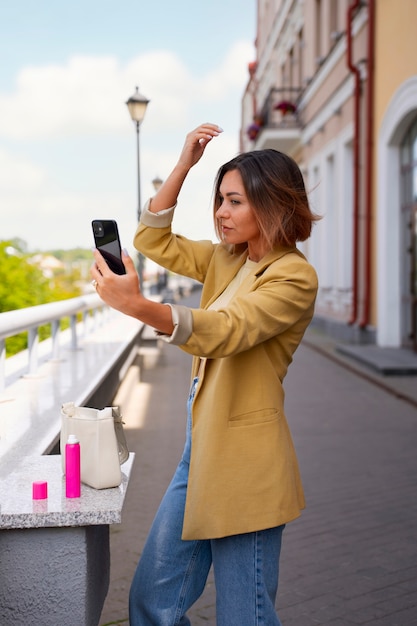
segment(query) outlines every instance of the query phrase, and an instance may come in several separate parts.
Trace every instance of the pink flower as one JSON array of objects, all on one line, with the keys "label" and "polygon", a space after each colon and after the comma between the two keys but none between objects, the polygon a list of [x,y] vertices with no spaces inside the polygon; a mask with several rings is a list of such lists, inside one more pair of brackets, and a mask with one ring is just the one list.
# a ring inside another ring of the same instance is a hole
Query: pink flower
[{"label": "pink flower", "polygon": [[254,122],[254,123],[248,126],[247,130],[247,134],[250,140],[255,140],[259,132],[261,127],[260,124]]},{"label": "pink flower", "polygon": [[281,101],[274,106],[275,110],[279,110],[284,114],[289,113],[293,113],[296,111],[296,107],[293,103],[289,101],[285,100]]}]

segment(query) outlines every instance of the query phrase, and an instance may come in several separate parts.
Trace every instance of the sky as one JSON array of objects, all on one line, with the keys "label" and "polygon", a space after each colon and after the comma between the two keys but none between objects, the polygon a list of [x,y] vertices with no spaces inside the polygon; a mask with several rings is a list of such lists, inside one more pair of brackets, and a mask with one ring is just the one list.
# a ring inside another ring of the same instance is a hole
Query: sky
[{"label": "sky", "polygon": [[53,0],[0,0],[0,241],[18,237],[26,242],[29,251],[93,247],[91,219],[115,219],[118,223],[123,246],[132,251],[138,205],[138,179],[136,129],[125,104],[136,88],[150,100],[140,131],[140,158],[141,204],[154,193],[152,181],[156,176],[164,180],[174,166],[188,132],[203,122],[214,122],[225,131],[209,144],[202,159],[191,171],[181,191],[174,221],[174,230],[194,239],[214,239],[211,209],[213,183],[218,167],[238,154],[241,101],[248,79],[248,64],[255,59],[256,0],[87,0],[64,2]]}]

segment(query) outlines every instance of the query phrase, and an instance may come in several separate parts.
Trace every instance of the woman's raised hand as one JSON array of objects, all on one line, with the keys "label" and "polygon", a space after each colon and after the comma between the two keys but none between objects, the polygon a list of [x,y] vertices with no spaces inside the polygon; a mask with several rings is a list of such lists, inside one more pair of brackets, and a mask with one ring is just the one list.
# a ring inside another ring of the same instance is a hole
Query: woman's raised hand
[{"label": "woman's raised hand", "polygon": [[200,125],[195,129],[187,134],[186,138],[178,163],[185,168],[189,169],[199,161],[207,145],[213,138],[218,136],[224,130],[216,124],[206,123]]},{"label": "woman's raised hand", "polygon": [[176,165],[161,187],[153,198],[149,207],[150,212],[157,213],[160,211],[174,206],[184,181],[188,174],[190,169],[199,161],[207,145],[213,138],[218,136],[223,130],[217,125],[209,123],[205,123],[200,125],[195,129],[187,134],[181,153]]}]

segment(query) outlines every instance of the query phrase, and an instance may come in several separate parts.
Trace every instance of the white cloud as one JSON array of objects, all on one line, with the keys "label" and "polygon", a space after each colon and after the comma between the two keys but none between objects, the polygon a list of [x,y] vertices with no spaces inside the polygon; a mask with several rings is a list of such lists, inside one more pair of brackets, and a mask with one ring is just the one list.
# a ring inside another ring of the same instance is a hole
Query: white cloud
[{"label": "white cloud", "polygon": [[213,70],[210,74],[201,81],[201,96],[213,100],[223,100],[230,92],[240,88],[242,94],[249,75],[247,70],[248,60],[252,58],[250,53],[252,48],[247,42],[237,42],[231,49],[221,65]]},{"label": "white cloud", "polygon": [[[89,219],[111,217],[116,218],[129,248],[135,225],[136,186],[135,173],[136,158],[134,128],[124,104],[136,87],[151,100],[141,132],[141,162],[142,202],[153,193],[151,181],[155,175],[165,178],[175,163],[187,132],[201,122],[211,121],[222,125],[226,132],[208,146],[204,157],[192,171],[184,186],[177,218],[178,230],[195,238],[212,237],[211,194],[215,173],[221,164],[235,155],[238,149],[238,132],[240,120],[240,101],[247,78],[247,63],[252,59],[253,45],[242,41],[232,47],[222,63],[208,74],[194,76],[178,56],[169,51],[157,50],[140,55],[123,65],[114,57],[71,57],[66,64],[24,68],[17,77],[15,92],[0,95],[0,140],[4,139],[11,148],[0,152],[0,207],[6,206],[11,216],[0,238],[19,236],[33,248],[89,246],[91,242]],[[100,170],[104,160],[94,157],[94,150],[106,153],[107,171]],[[81,171],[79,152],[84,146],[89,158]],[[118,167],[111,168],[111,158]],[[53,161],[58,153],[59,165]]]},{"label": "white cloud", "polygon": [[195,92],[195,84],[192,77],[185,66],[176,55],[167,51],[155,51],[140,56],[130,62],[125,68],[120,87],[127,96],[132,95],[134,91],[131,86],[138,86],[140,92],[151,100],[146,117],[146,123],[150,131],[157,130],[172,129],[173,124],[180,124],[184,123]]},{"label": "white cloud", "polygon": [[17,89],[13,94],[0,96],[0,136],[19,139],[50,138],[118,131],[123,130],[123,120],[118,93],[118,88],[122,75],[116,60],[109,57],[102,58],[72,57],[65,66],[50,65],[42,67],[29,67],[21,71],[17,80]]},{"label": "white cloud", "polygon": [[6,193],[21,189],[25,189],[27,193],[33,193],[40,189],[46,181],[47,177],[46,171],[28,160],[15,155],[3,149],[0,149],[0,194]]},{"label": "white cloud", "polygon": [[114,57],[73,57],[64,65],[48,65],[41,67],[28,67],[21,71],[17,78],[17,88],[12,94],[0,94],[0,136],[18,139],[53,138],[100,133],[127,133],[126,110],[122,105],[133,91],[132,87],[139,83],[140,92],[151,98],[153,111],[153,124],[157,118],[158,128],[171,128],[174,120],[176,124],[184,122],[193,103],[203,100],[208,108],[210,103],[225,99],[232,89],[244,84],[247,64],[245,60],[250,55],[251,45],[240,41],[231,50],[222,65],[214,70],[207,76],[192,76],[177,56],[169,51],[155,51],[140,55],[124,67]]}]

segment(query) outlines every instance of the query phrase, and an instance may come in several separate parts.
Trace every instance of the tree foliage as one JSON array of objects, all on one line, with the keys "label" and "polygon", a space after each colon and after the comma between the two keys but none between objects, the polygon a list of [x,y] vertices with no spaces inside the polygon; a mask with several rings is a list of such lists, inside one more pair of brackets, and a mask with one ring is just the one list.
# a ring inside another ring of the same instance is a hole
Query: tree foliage
[{"label": "tree foliage", "polygon": [[[57,251],[46,253],[28,254],[25,242],[19,239],[0,241],[0,313],[79,296],[87,280],[86,269],[91,261],[91,251],[80,250],[72,251]],[[7,355],[14,354],[27,346],[27,333],[10,338],[6,342]],[[48,258],[62,261],[51,269],[46,270],[42,263]],[[49,325],[40,330],[40,339],[46,338],[50,333]]]},{"label": "tree foliage", "polygon": [[9,242],[0,242],[0,312],[8,311],[32,306],[46,300],[48,292],[48,282],[38,268],[30,264],[22,253]]}]

